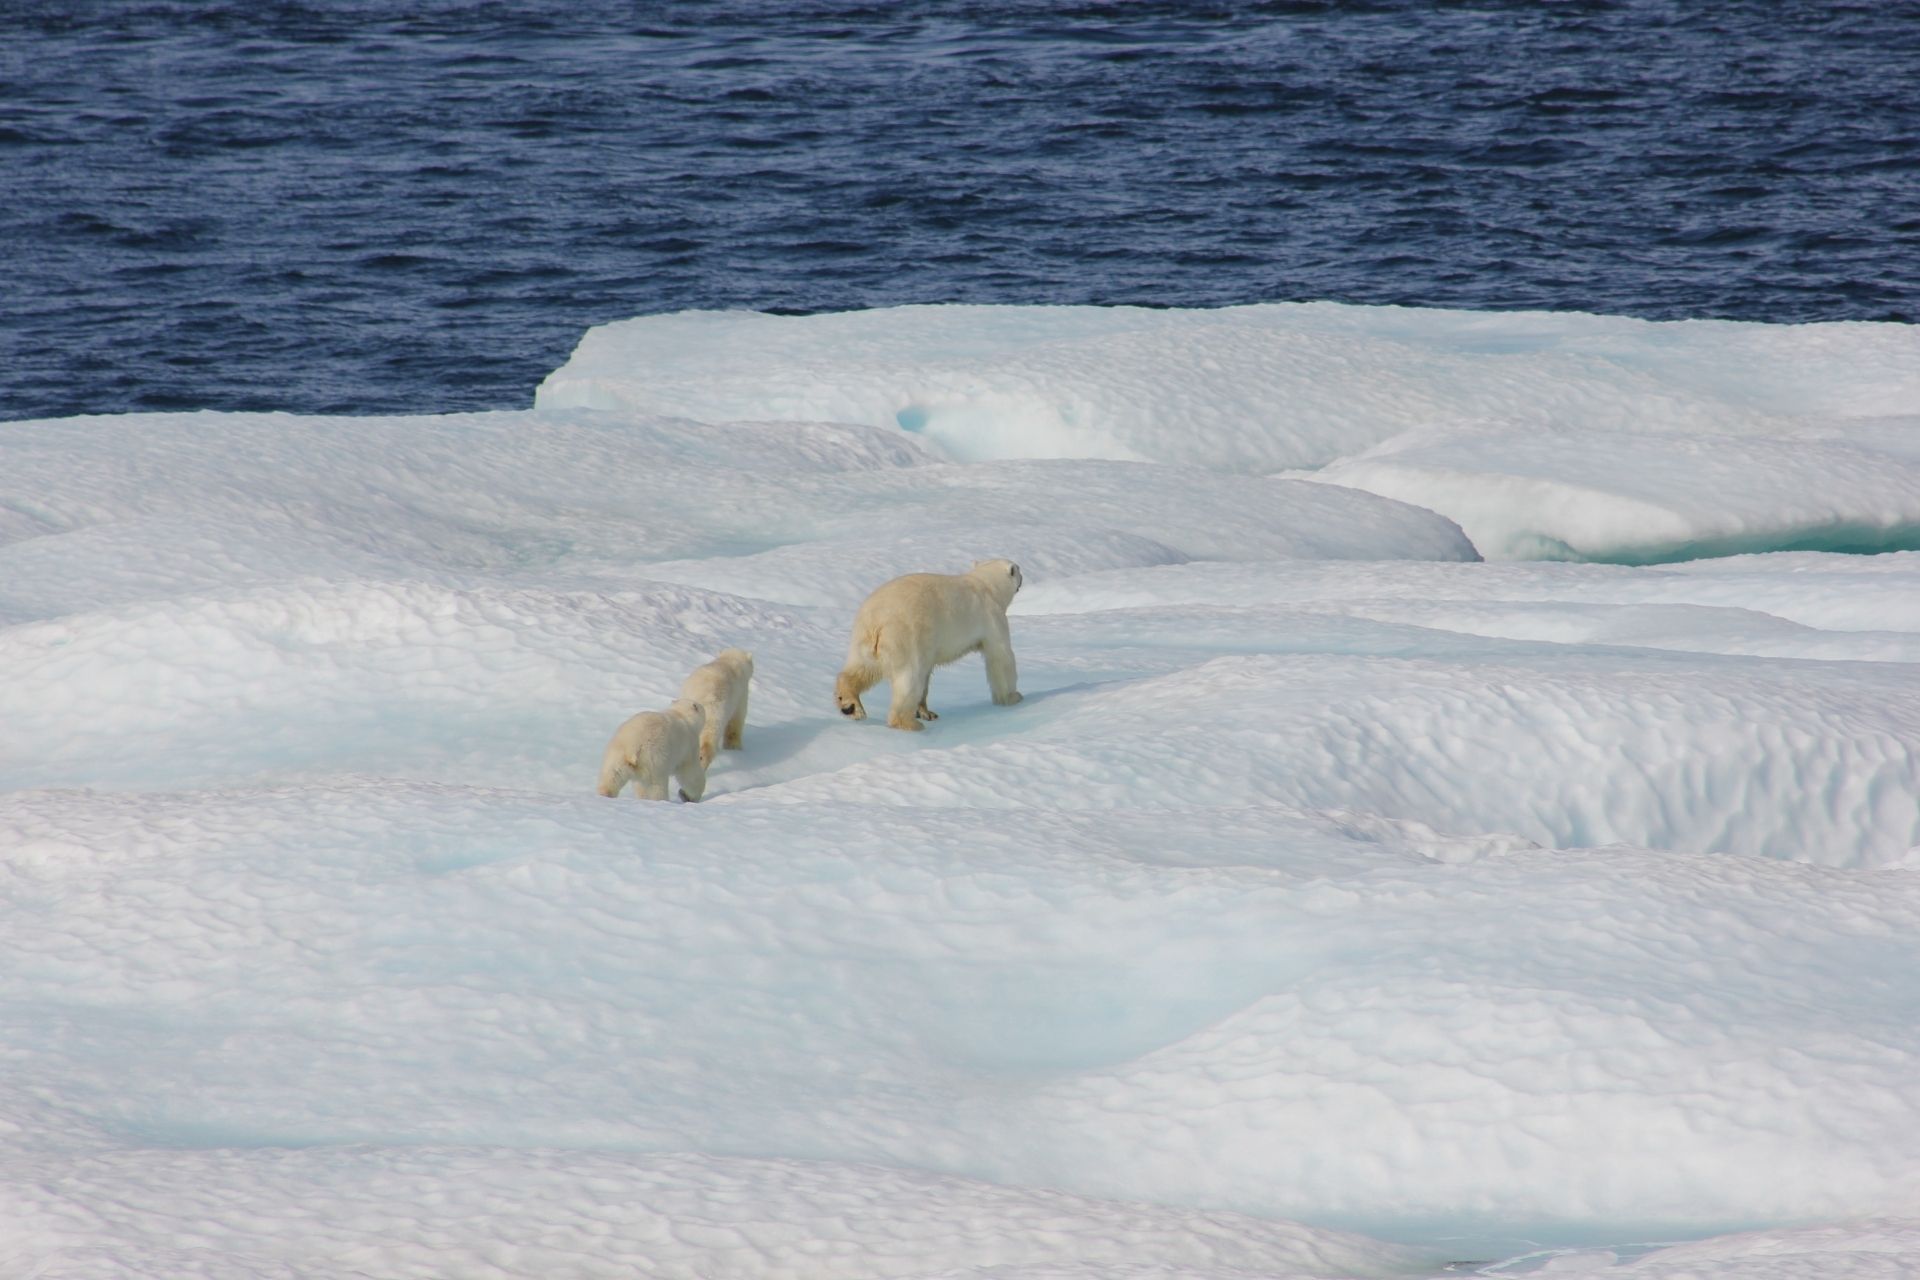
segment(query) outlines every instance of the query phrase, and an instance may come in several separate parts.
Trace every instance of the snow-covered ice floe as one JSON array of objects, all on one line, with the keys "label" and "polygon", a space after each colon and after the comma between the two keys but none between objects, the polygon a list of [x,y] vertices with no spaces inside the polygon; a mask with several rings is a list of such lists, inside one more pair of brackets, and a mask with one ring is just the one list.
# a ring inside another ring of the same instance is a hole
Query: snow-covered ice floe
[{"label": "snow-covered ice floe", "polygon": [[[1920,348],[1902,325],[1752,326],[1311,306],[1192,312],[933,308],[833,317],[661,316],[594,330],[529,411],[410,419],[178,414],[0,424],[0,1274],[42,1277],[506,1276],[1228,1278],[1611,1272],[1660,1278],[1904,1277],[1920,1260],[1920,553],[1837,554],[1903,543],[1920,510]],[[1011,612],[1024,703],[993,707],[976,659],[937,672],[927,733],[842,722],[830,696],[855,605],[886,576],[1014,557],[1028,579]],[[729,644],[756,654],[746,748],[719,757],[702,805],[609,802],[592,791],[607,733]]]}]

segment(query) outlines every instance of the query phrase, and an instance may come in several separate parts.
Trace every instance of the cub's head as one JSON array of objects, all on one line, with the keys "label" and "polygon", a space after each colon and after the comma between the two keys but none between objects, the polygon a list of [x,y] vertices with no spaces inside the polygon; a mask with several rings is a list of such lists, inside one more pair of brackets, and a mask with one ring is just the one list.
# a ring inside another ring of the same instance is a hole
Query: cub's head
[{"label": "cub's head", "polygon": [[670,711],[691,723],[697,731],[704,728],[706,720],[706,708],[700,703],[690,699],[681,698],[673,701],[670,706]]},{"label": "cub's head", "polygon": [[737,647],[724,650],[714,660],[726,664],[736,672],[750,677],[753,672],[753,654],[749,651]]},{"label": "cub's head", "polygon": [[995,597],[1003,603],[1009,602],[1020,589],[1023,583],[1022,571],[1017,563],[1006,559],[993,559],[975,562],[968,575],[985,581]]}]

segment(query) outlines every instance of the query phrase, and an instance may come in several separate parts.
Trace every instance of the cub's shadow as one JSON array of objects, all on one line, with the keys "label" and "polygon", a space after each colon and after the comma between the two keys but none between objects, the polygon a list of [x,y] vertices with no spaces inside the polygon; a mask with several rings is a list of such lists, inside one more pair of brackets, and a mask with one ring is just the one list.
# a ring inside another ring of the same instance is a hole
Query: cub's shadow
[{"label": "cub's shadow", "polygon": [[721,781],[725,774],[719,770],[723,763],[731,762],[740,767],[757,770],[777,766],[798,756],[825,733],[835,728],[838,716],[831,721],[823,717],[819,723],[804,721],[789,721],[757,727],[749,720],[743,735],[743,747],[736,751],[722,751],[714,763],[714,778]]}]

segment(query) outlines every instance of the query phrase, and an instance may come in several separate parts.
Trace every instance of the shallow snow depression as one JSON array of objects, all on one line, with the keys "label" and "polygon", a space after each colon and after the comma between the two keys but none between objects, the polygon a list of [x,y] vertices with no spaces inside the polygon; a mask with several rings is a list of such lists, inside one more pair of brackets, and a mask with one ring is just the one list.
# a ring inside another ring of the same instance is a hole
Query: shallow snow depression
[{"label": "shallow snow depression", "polygon": [[[70,1276],[1418,1276],[1464,1260],[1666,1276],[1898,1276],[1920,1263],[1920,553],[1920,341],[1909,326],[1685,324],[1312,306],[1192,312],[937,308],[830,317],[670,315],[593,330],[530,411],[396,420],[157,414],[0,425],[0,1020],[0,1263],[13,1274]],[[839,719],[830,696],[854,606],[883,578],[995,555],[1024,566],[1011,617],[1024,703],[992,707],[977,659],[935,674],[939,722],[917,736]],[[747,746],[716,761],[702,805],[643,804],[592,793],[606,735],[728,644],[756,654]]]}]

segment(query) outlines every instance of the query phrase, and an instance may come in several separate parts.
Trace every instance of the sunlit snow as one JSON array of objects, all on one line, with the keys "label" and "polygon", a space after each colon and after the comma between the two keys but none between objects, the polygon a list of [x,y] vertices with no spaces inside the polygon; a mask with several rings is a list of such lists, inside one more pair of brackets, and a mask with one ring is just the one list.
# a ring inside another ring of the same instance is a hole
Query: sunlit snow
[{"label": "sunlit snow", "polygon": [[[0,424],[0,1272],[39,1277],[986,1277],[1057,1280],[1612,1272],[1627,1277],[1898,1277],[1920,1270],[1920,560],[1920,411],[1920,340],[1912,326],[1686,324],[1306,305],[1195,311],[935,307],[826,317],[663,315],[593,329],[528,411],[421,418],[153,415]],[[918,735],[840,719],[830,696],[855,605],[882,579],[1012,557],[1028,582],[1010,611],[1024,703],[993,707],[978,658],[934,675],[939,721]],[[592,789],[606,735],[729,644],[756,655],[745,749],[720,756],[701,805],[603,800]]]}]

